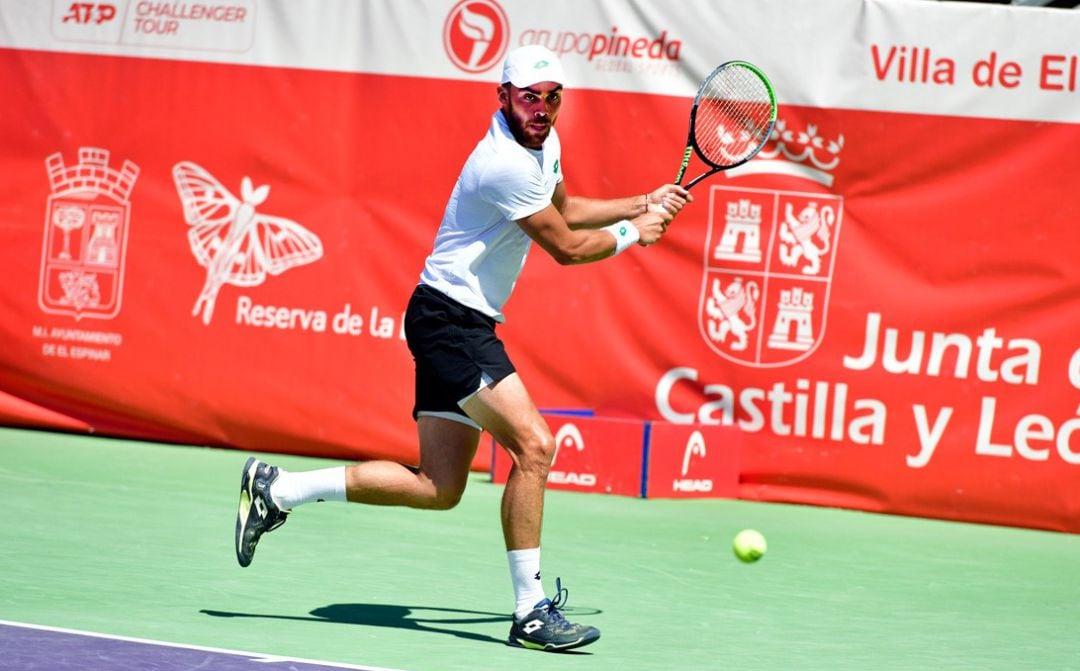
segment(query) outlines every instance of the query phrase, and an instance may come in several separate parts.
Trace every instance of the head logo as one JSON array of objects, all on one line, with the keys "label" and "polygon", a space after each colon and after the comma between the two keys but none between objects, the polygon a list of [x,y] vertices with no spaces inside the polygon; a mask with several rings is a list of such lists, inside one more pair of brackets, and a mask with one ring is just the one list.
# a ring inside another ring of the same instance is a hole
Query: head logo
[{"label": "head logo", "polygon": [[574,448],[579,452],[583,451],[585,447],[582,435],[578,427],[571,423],[566,423],[559,429],[554,437],[555,447],[555,452],[552,461],[552,467],[556,463],[561,449],[566,448]]},{"label": "head logo", "polygon": [[[709,222],[698,317],[701,335],[712,350],[725,359],[752,367],[788,366],[809,356],[824,337],[829,297],[843,207],[843,198],[827,193],[713,186],[711,190]],[[804,132],[795,132],[779,121],[772,137],[757,159],[728,172],[729,178],[760,173],[787,175],[829,187],[843,146],[843,135],[826,143],[813,124]]]},{"label": "head logo", "polygon": [[196,259],[207,271],[206,281],[193,309],[193,316],[201,312],[204,324],[210,324],[217,295],[224,283],[247,287],[261,285],[267,274],[278,275],[291,268],[318,260],[323,254],[323,247],[320,239],[298,223],[282,218],[258,213],[255,208],[266,200],[269,193],[269,185],[254,187],[249,177],[244,176],[241,186],[242,201],[223,187],[207,170],[191,162],[180,162],[173,167],[173,176],[183,208],[185,220],[191,227],[188,232],[189,245]]},{"label": "head logo", "polygon": [[109,151],[96,148],[80,148],[78,165],[65,166],[62,155],[57,153],[47,157],[46,164],[52,193],[47,202],[44,245],[39,288],[39,307],[46,313],[105,319],[114,318],[120,310],[129,222],[129,196],[139,173],[138,166],[127,160],[119,171],[109,168]]},{"label": "head logo", "polygon": [[462,0],[455,5],[446,18],[443,30],[443,43],[447,54],[456,67],[468,73],[480,73],[488,70],[501,61],[506,51],[510,36],[509,23],[505,12],[500,5],[493,0]]},{"label": "head logo", "polygon": [[682,464],[681,475],[685,477],[688,472],[692,457],[697,456],[704,459],[707,455],[704,438],[700,431],[695,430],[689,438],[684,452],[684,456]]},{"label": "head logo", "polygon": [[[554,435],[555,453],[552,460],[552,469],[549,473],[548,480],[552,483],[585,487],[594,487],[597,483],[597,477],[594,473],[586,472],[576,472],[571,469],[578,465],[579,460],[574,458],[566,459],[566,450],[571,449],[571,455],[583,452],[585,448],[583,437],[578,427],[571,423],[565,423]],[[559,458],[563,454],[563,469],[554,471],[554,467]],[[566,461],[570,461],[570,469],[566,468]]]},{"label": "head logo", "polygon": [[673,481],[671,489],[675,492],[712,492],[714,482],[710,479],[697,479],[688,477],[693,458],[705,459],[707,455],[705,440],[700,430],[694,430],[688,440],[684,452],[681,471],[681,478]]}]

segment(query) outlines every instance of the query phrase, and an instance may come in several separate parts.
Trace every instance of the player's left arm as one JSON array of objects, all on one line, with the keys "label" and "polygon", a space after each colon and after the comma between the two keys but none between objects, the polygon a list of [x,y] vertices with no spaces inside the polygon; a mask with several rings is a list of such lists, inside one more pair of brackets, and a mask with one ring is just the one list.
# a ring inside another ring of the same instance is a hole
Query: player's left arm
[{"label": "player's left arm", "polygon": [[673,215],[678,213],[684,205],[693,199],[689,192],[680,186],[673,184],[665,184],[654,190],[640,195],[613,199],[597,199],[568,195],[563,181],[556,186],[552,201],[571,229],[590,228],[600,228],[624,219],[631,219],[659,207],[664,208]]}]

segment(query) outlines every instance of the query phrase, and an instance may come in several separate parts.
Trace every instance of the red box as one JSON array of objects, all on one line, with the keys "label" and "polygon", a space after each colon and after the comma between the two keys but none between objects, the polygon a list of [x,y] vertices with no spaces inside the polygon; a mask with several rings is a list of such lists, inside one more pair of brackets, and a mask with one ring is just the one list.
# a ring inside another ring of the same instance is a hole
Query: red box
[{"label": "red box", "polygon": [[741,433],[737,428],[714,425],[679,425],[654,421],[650,428],[645,494],[646,498],[738,498],[739,468],[739,454],[741,446]]},{"label": "red box", "polygon": [[[553,489],[634,496],[641,496],[643,465],[645,424],[637,420],[624,420],[584,416],[544,415],[556,440],[556,451],[546,487]],[[492,462],[492,478],[494,483],[505,484],[513,462],[504,448],[496,444]]]}]

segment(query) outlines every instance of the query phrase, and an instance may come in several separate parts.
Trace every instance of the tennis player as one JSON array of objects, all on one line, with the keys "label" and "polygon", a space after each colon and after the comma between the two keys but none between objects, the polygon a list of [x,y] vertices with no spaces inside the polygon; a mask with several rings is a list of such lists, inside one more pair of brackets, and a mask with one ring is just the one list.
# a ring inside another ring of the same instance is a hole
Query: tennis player
[{"label": "tennis player", "polygon": [[560,141],[554,128],[562,103],[564,71],[557,57],[545,47],[527,46],[512,51],[505,60],[496,110],[489,128],[464,165],[405,316],[405,334],[416,366],[414,415],[418,429],[420,464],[415,468],[388,461],[370,461],[344,467],[292,473],[250,458],[243,469],[235,548],[240,566],[249,565],[261,535],[280,526],[299,504],[331,500],[443,510],[456,506],[464,490],[482,429],[487,429],[514,460],[501,503],[501,519],[516,604],[507,644],[553,652],[579,647],[597,640],[601,633],[594,627],[568,622],[559,611],[567,592],[557,580],[555,599],[547,599],[541,583],[540,546],[545,485],[555,450],[553,437],[494,331],[533,242],[561,264],[582,264],[610,258],[635,245],[649,246],[658,241],[673,218],[692,197],[685,189],[670,183],[640,195],[607,201],[569,196],[564,185]]}]

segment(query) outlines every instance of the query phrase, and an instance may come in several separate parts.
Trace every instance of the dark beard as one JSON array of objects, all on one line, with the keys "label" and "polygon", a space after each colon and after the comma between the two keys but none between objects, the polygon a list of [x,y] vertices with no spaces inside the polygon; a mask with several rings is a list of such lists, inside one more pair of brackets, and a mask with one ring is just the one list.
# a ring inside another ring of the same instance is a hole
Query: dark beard
[{"label": "dark beard", "polygon": [[[507,113],[506,108],[501,111],[514,138],[521,145],[531,149],[539,149],[542,147],[529,147],[530,138],[526,135],[526,130],[513,113]],[[546,133],[543,138],[539,138],[541,146],[547,137]],[[511,110],[513,109],[513,102],[509,103]],[[549,126],[548,135],[550,131],[551,126]]]}]

